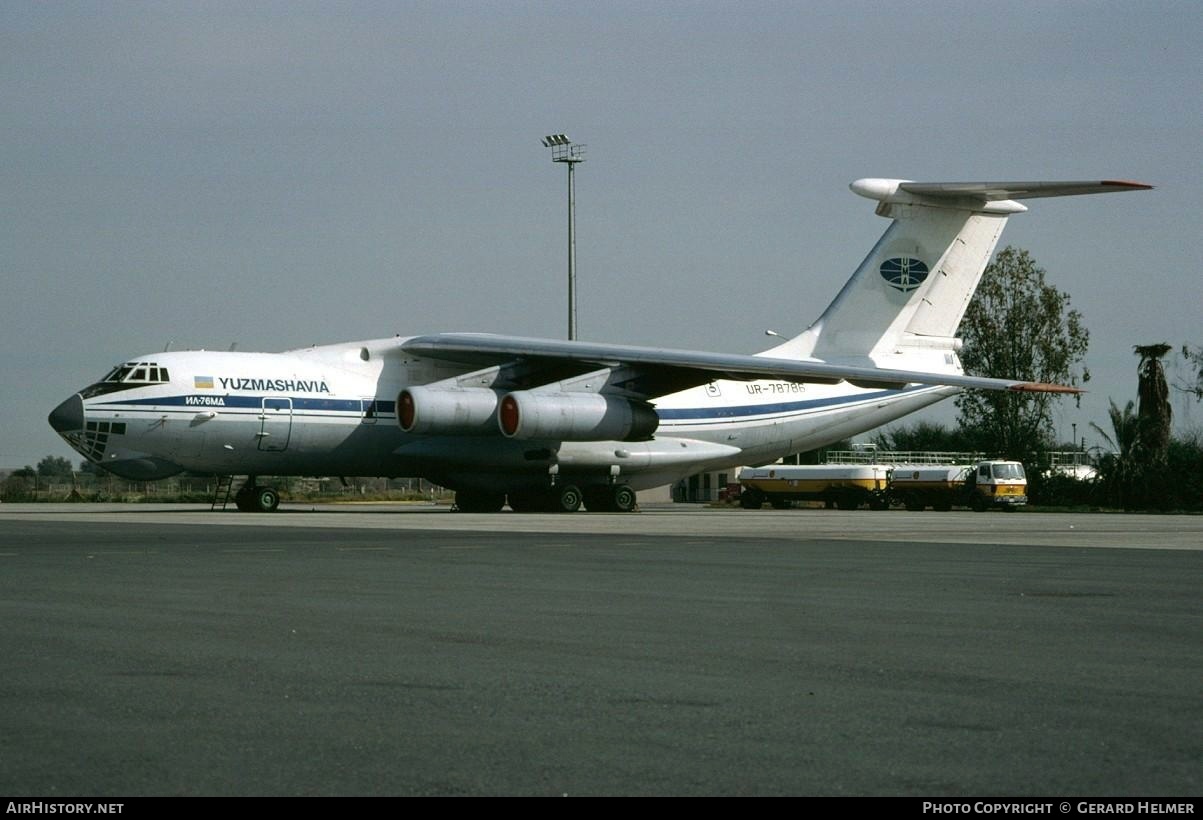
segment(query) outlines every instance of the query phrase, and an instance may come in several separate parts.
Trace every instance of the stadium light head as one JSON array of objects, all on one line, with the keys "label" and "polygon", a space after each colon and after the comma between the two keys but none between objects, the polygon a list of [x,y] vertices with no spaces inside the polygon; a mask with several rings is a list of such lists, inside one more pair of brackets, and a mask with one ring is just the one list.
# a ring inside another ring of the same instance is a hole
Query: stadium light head
[{"label": "stadium light head", "polygon": [[562,146],[571,145],[571,140],[564,134],[555,134],[553,135],[549,135],[543,138],[542,142],[545,147]]}]

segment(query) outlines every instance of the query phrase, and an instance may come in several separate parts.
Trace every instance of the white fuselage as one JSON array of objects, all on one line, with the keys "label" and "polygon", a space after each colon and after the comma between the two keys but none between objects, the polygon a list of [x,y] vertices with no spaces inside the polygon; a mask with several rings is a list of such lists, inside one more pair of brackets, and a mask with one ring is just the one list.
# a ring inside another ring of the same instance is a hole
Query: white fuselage
[{"label": "white fuselage", "polygon": [[785,381],[718,381],[658,398],[654,403],[661,422],[652,439],[637,441],[516,441],[499,434],[427,435],[405,433],[397,423],[397,397],[400,390],[461,375],[468,367],[406,355],[398,347],[405,339],[395,338],[309,348],[280,354],[194,351],[170,352],[147,356],[170,378],[153,384],[101,383],[83,391],[84,434],[70,442],[84,454],[120,475],[149,479],[186,471],[203,474],[423,476],[453,488],[480,486],[539,486],[553,473],[589,481],[620,481],[638,489],[662,485],[698,471],[765,462],[841,439],[899,417],[955,393],[955,388],[911,386],[902,390],[860,389],[847,385],[806,385]]}]

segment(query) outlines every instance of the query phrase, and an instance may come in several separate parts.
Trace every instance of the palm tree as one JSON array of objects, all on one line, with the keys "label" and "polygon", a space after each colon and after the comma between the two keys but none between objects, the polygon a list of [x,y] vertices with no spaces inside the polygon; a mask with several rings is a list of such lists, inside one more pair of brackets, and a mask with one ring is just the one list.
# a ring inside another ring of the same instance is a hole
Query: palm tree
[{"label": "palm tree", "polygon": [[1089,424],[1106,442],[1112,453],[1100,460],[1099,471],[1109,499],[1126,509],[1131,498],[1132,486],[1138,472],[1138,466],[1134,457],[1139,444],[1139,417],[1135,411],[1135,403],[1130,400],[1121,410],[1113,400],[1109,400],[1109,415],[1114,437],[1093,422]]},{"label": "palm tree", "polygon": [[1168,453],[1172,420],[1172,410],[1169,400],[1169,393],[1161,358],[1173,348],[1168,344],[1160,343],[1151,345],[1134,346],[1134,351],[1141,359],[1138,367],[1139,423],[1139,443],[1136,455],[1142,467],[1147,469],[1165,463]]}]

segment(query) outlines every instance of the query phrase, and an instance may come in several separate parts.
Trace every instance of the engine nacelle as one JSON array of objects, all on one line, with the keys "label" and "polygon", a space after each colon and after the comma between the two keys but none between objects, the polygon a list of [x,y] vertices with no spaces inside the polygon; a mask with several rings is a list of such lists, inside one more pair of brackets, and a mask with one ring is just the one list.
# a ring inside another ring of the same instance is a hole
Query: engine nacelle
[{"label": "engine nacelle", "polygon": [[401,429],[408,433],[431,434],[494,435],[496,431],[495,417],[502,392],[483,388],[434,388],[423,386],[413,386],[400,391],[397,401],[397,418]]},{"label": "engine nacelle", "polygon": [[548,393],[516,390],[502,397],[498,413],[498,423],[502,433],[509,438],[526,440],[543,439],[562,441],[594,441],[611,440],[634,441],[649,439],[659,426],[659,418],[654,408],[645,403],[594,393]]}]

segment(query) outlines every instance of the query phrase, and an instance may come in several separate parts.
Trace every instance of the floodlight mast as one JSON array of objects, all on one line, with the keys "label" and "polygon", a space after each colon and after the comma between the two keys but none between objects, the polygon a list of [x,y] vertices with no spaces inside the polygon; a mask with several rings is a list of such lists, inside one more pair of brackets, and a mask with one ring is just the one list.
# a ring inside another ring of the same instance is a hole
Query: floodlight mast
[{"label": "floodlight mast", "polygon": [[575,164],[583,162],[585,145],[575,144],[564,134],[547,135],[542,141],[544,146],[552,149],[553,162],[566,163],[568,172],[568,340],[577,340],[576,281],[575,260],[576,255],[575,242],[575,202],[574,169]]}]

